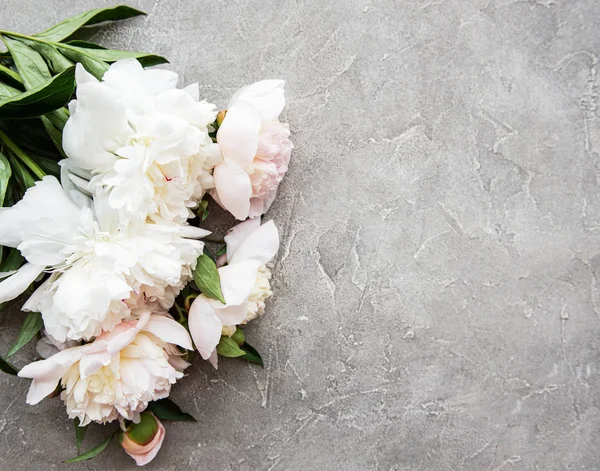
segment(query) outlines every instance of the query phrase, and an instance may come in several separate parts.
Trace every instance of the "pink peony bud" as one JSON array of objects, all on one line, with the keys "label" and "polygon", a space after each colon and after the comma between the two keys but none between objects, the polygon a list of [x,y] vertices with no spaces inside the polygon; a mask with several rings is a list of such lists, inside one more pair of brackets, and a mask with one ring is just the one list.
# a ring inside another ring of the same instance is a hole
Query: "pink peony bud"
[{"label": "pink peony bud", "polygon": [[140,416],[140,422],[131,424],[126,431],[121,434],[120,442],[125,452],[135,460],[138,466],[142,466],[147,464],[152,461],[160,449],[165,436],[165,429],[161,422],[150,412],[143,412]]}]

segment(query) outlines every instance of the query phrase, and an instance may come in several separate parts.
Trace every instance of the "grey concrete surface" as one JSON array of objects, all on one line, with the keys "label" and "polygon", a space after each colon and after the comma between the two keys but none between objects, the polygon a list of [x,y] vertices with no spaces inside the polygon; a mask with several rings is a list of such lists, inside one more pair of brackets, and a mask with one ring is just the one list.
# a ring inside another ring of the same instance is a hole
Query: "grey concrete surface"
[{"label": "grey concrete surface", "polygon": [[[173,398],[198,418],[198,424],[169,423],[163,449],[150,470],[497,470],[600,470],[600,290],[600,124],[597,107],[600,4],[595,0],[333,0],[169,1],[132,1],[149,16],[94,31],[93,39],[113,47],[138,49],[166,55],[187,84],[199,80],[202,94],[222,106],[239,86],[263,78],[286,78],[289,104],[285,113],[297,148],[277,202],[268,214],[282,228],[282,244],[274,275],[275,294],[265,316],[248,329],[248,337],[266,358],[265,370],[230,359],[217,372],[197,361],[173,391]],[[116,444],[92,462],[68,466],[60,462],[75,453],[73,430],[58,399],[26,407],[27,380],[0,376],[0,470],[86,469],[136,469]],[[111,2],[1,0],[0,27],[34,33],[71,14]],[[0,344],[5,352],[19,330],[18,306],[0,314]],[[85,445],[98,443],[103,432],[99,426],[89,432]],[[14,360],[20,366],[36,357],[31,347]]]}]

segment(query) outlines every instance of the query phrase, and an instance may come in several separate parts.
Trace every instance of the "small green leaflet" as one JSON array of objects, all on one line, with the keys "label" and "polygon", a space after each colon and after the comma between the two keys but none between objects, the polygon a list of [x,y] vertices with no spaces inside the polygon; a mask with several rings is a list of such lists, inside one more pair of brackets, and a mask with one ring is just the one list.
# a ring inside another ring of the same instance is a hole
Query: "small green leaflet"
[{"label": "small green leaflet", "polygon": [[208,206],[208,200],[202,200],[199,204],[198,208],[197,213],[200,218],[202,222],[206,220],[209,215],[209,212],[207,208]]},{"label": "small green leaflet", "polygon": [[69,101],[75,89],[74,66],[57,75],[50,80],[35,88],[15,96],[0,101],[0,118],[23,118],[36,117],[49,113],[62,107]]},{"label": "small green leaflet", "polygon": [[194,417],[189,414],[182,411],[174,402],[166,398],[149,403],[148,408],[159,420],[184,421],[197,421]]},{"label": "small green leaflet", "polygon": [[1,64],[0,65],[0,77],[1,77],[9,81],[13,85],[23,87],[23,82],[20,76],[15,72],[11,69]]},{"label": "small green leaflet", "polygon": [[226,304],[222,293],[219,274],[215,263],[207,254],[203,254],[198,257],[196,267],[194,271],[194,281],[200,290],[206,297],[218,300],[224,304]]},{"label": "small green leaflet", "polygon": [[39,332],[43,325],[43,322],[41,314],[36,312],[28,312],[21,328],[18,338],[7,354],[7,358],[12,356],[24,346]]},{"label": "small green leaflet", "polygon": [[32,48],[23,42],[16,39],[12,39],[7,36],[2,38],[14,61],[19,74],[23,80],[26,89],[29,90],[37,87],[47,82],[52,77],[46,63],[40,54]]},{"label": "small green leaflet", "polygon": [[123,59],[130,58],[136,58],[144,67],[148,67],[168,63],[168,60],[163,57],[156,55],[138,52],[117,50],[113,50],[93,48],[74,47],[79,53],[88,55],[99,61],[102,61],[110,63]]},{"label": "small green leaflet", "polygon": [[0,356],[0,370],[8,374],[17,375],[17,374],[19,370],[5,359],[4,357]]},{"label": "small green leaflet", "polygon": [[54,73],[59,73],[74,65],[75,64],[57,50],[57,48],[49,44],[42,43],[31,41],[27,41],[26,43],[40,54],[47,60],[48,64]]},{"label": "small green leaflet", "polygon": [[85,461],[93,458],[102,452],[109,445],[113,438],[115,434],[114,433],[97,446],[87,452],[70,459],[66,460],[65,463],[71,463]]},{"label": "small green leaflet", "polygon": [[241,357],[245,355],[245,352],[238,345],[233,339],[227,336],[222,336],[219,343],[216,348],[218,354],[225,357]]},{"label": "small green leaflet", "polygon": [[245,343],[240,347],[245,353],[241,358],[245,359],[249,362],[258,364],[264,366],[263,360],[257,350],[247,343]]},{"label": "small green leaflet", "polygon": [[12,173],[10,165],[6,157],[0,152],[0,207],[3,206],[9,182]]},{"label": "small green leaflet", "polygon": [[87,431],[87,426],[80,426],[80,423],[79,418],[75,418],[74,421],[75,432],[76,438],[76,443],[78,455],[80,454],[81,445],[84,439],[85,435]]},{"label": "small green leaflet", "polygon": [[11,97],[19,94],[22,93],[22,92],[8,85],[1,82],[0,83],[0,100],[2,99]]},{"label": "small green leaflet", "polygon": [[141,15],[145,15],[145,13],[130,7],[121,5],[115,7],[94,9],[67,19],[60,23],[34,36],[41,39],[58,42],[67,38],[77,31],[80,27],[96,24],[107,21],[121,20],[130,18]]}]

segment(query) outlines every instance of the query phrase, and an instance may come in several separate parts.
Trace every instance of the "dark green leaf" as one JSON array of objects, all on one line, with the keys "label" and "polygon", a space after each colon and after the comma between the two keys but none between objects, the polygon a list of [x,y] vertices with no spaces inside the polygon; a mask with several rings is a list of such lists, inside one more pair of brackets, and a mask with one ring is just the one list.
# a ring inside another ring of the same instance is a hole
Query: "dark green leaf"
[{"label": "dark green leaf", "polygon": [[121,5],[115,7],[94,9],[67,19],[60,23],[42,32],[33,36],[49,41],[59,42],[69,37],[79,29],[84,26],[96,24],[107,21],[121,20],[141,15],[145,15],[145,13],[130,7]]},{"label": "dark green leaf", "polygon": [[49,175],[53,175],[58,178],[60,175],[60,166],[56,160],[51,159],[44,157],[36,156],[36,160],[44,172]]},{"label": "dark green leaf", "polygon": [[66,42],[66,44],[73,46],[89,49],[106,49],[106,48],[100,45],[88,41],[78,40],[74,40]]},{"label": "dark green leaf", "polygon": [[31,47],[20,40],[3,37],[3,40],[12,56],[14,60],[18,72],[22,79],[26,89],[31,90],[45,83],[52,78],[46,63],[40,54]]},{"label": "dark green leaf", "polygon": [[91,48],[83,48],[77,47],[76,50],[80,53],[84,53],[89,56],[92,56],[95,60],[111,63],[122,59],[133,58],[137,59],[144,67],[148,67],[161,64],[168,63],[168,60],[163,57],[151,54],[130,51],[114,50]]},{"label": "dark green leaf", "polygon": [[36,162],[13,141],[7,134],[0,130],[0,140],[5,146],[5,148],[9,150],[11,154],[17,157],[22,163],[26,165],[31,172],[39,179],[42,179],[46,174]]},{"label": "dark green leaf", "polygon": [[241,348],[245,353],[242,358],[247,360],[249,362],[258,364],[264,366],[263,360],[257,350],[247,343],[244,343]]},{"label": "dark green leaf", "polygon": [[19,94],[22,93],[21,91],[8,85],[1,82],[0,83],[0,100],[2,99],[11,97]]},{"label": "dark green leaf", "polygon": [[92,55],[87,52],[90,51],[97,51],[92,49],[88,50],[80,48],[68,46],[64,46],[60,46],[62,52],[73,61],[81,63],[87,71],[99,80],[103,78],[104,73],[108,70],[109,66],[106,62],[97,59]]},{"label": "dark green leaf", "polygon": [[221,255],[225,255],[227,252],[227,247],[228,246],[224,245],[215,253],[216,257],[220,257]]},{"label": "dark green leaf", "polygon": [[68,59],[52,45],[32,41],[28,41],[27,44],[43,56],[54,73],[59,73],[74,65],[74,63]]},{"label": "dark green leaf", "polygon": [[0,370],[8,374],[17,375],[17,374],[19,370],[5,359],[1,356],[0,357]]},{"label": "dark green leaf", "polygon": [[0,78],[4,79],[13,85],[23,87],[23,82],[21,78],[18,73],[7,67],[1,64],[0,65]]},{"label": "dark green leaf", "polygon": [[85,461],[93,458],[102,452],[109,445],[115,435],[113,434],[106,439],[96,447],[87,452],[70,459],[66,460],[65,463],[69,463]]},{"label": "dark green leaf", "polygon": [[3,206],[6,193],[12,172],[11,171],[10,165],[7,158],[0,152],[0,207]]},{"label": "dark green leaf", "polygon": [[7,99],[0,100],[0,118],[24,118],[40,116],[49,113],[62,107],[69,101],[75,89],[74,68],[70,68],[41,85],[28,91]]},{"label": "dark green leaf", "polygon": [[238,345],[234,340],[227,336],[222,336],[219,343],[216,348],[219,355],[226,357],[240,357],[245,355],[245,353]]},{"label": "dark green leaf", "polygon": [[[62,146],[62,135],[61,131],[57,129],[53,122],[49,118],[50,115],[40,117],[46,131],[48,135],[63,158],[67,158]],[[40,164],[43,168],[42,162]],[[45,172],[48,173],[54,173],[52,172]]]},{"label": "dark green leaf", "polygon": [[218,271],[215,263],[207,254],[202,254],[197,260],[196,268],[194,271],[194,281],[203,294],[207,297],[218,300],[224,304],[225,304],[221,288],[220,279]]},{"label": "dark green leaf", "polygon": [[13,173],[21,187],[23,193],[29,188],[34,186],[36,181],[34,177],[28,169],[16,158],[12,156],[9,156]]},{"label": "dark green leaf", "polygon": [[84,439],[85,435],[87,431],[87,426],[80,426],[80,423],[79,418],[75,418],[74,423],[76,439],[77,452],[80,453],[81,445]]},{"label": "dark green leaf", "polygon": [[24,346],[39,332],[43,325],[43,322],[41,314],[36,312],[28,312],[26,316],[17,339],[7,354],[7,358],[12,356]]},{"label": "dark green leaf", "polygon": [[12,247],[8,252],[6,259],[2,263],[0,267],[0,271],[7,272],[19,269],[24,263],[24,259],[19,250]]},{"label": "dark green leaf", "polygon": [[174,402],[167,398],[149,403],[148,409],[154,413],[157,418],[161,420],[182,421],[197,421],[194,417],[189,414],[182,411]]}]

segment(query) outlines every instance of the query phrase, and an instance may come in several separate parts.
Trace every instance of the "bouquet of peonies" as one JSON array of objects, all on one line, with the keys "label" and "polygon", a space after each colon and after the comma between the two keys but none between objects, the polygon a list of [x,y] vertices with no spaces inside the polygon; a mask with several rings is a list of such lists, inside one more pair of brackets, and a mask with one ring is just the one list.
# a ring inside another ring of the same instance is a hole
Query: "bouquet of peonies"
[{"label": "bouquet of peonies", "polygon": [[[114,435],[139,466],[153,460],[166,434],[161,420],[194,420],[167,398],[174,383],[183,377],[194,349],[217,368],[218,356],[237,357],[262,365],[259,353],[246,342],[241,327],[264,312],[266,298],[271,297],[269,264],[279,248],[278,232],[273,222],[260,223],[275,198],[279,184],[287,170],[292,147],[288,126],[277,120],[285,104],[282,80],[265,80],[240,89],[223,111],[199,97],[198,84],[177,88],[178,74],[162,68],[144,68],[167,62],[164,58],[150,54],[106,49],[99,45],[72,38],[87,25],[137,16],[144,13],[124,6],[91,10],[32,36],[0,31],[7,52],[0,54],[0,206],[1,304],[28,292],[23,326],[14,345],[0,361],[1,370],[32,380],[27,400],[30,405],[59,394],[75,424],[78,450],[89,422],[120,424],[104,442],[68,462],[88,460],[104,450]],[[198,226],[208,218],[208,195],[241,222],[229,231],[214,256],[200,240],[211,234]],[[38,335],[37,351],[43,359],[17,369],[6,359]]]}]

